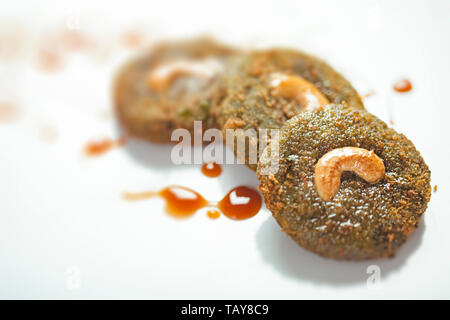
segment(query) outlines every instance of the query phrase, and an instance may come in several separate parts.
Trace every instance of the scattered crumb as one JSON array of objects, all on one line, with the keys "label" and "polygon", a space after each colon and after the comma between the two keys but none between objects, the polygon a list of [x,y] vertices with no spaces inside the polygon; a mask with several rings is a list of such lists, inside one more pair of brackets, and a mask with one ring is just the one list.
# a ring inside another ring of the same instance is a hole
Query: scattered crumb
[{"label": "scattered crumb", "polygon": [[68,30],[63,33],[63,34],[61,38],[62,44],[64,48],[70,51],[80,51],[88,48],[90,44],[90,41],[86,35],[77,30]]},{"label": "scattered crumb", "polygon": [[393,125],[395,124],[393,120],[391,120],[389,121],[390,125],[394,126]]},{"label": "scattered crumb", "polygon": [[58,71],[62,68],[63,64],[63,60],[61,54],[55,50],[53,50],[46,48],[48,49],[42,49],[38,54],[37,61],[37,65],[38,69],[44,72],[54,72]]},{"label": "scattered crumb", "polygon": [[207,216],[211,219],[218,219],[220,216],[220,212],[217,210],[208,210],[207,212]]},{"label": "scattered crumb", "polygon": [[40,138],[41,140],[46,143],[54,143],[57,139],[58,136],[56,128],[55,128],[51,126],[45,126],[40,129],[40,134],[39,132]]},{"label": "scattered crumb", "polygon": [[436,184],[433,189],[433,192],[437,192],[438,188],[438,187]]},{"label": "scattered crumb", "polygon": [[11,102],[4,102],[0,101],[0,124],[3,124],[11,122],[17,119],[19,115],[19,111],[17,105]]},{"label": "scattered crumb", "polygon": [[360,96],[362,98],[360,99],[365,99],[370,97],[376,94],[375,93],[374,91],[370,91]]},{"label": "scattered crumb", "polygon": [[90,156],[99,156],[105,153],[114,148],[116,148],[122,146],[126,143],[126,139],[127,138],[123,137],[116,140],[115,140],[108,138],[98,141],[89,142],[85,145],[84,150],[85,155]]},{"label": "scattered crumb", "polygon": [[144,39],[143,34],[137,31],[129,31],[125,33],[124,33],[122,37],[122,42],[125,47],[132,49],[138,48],[142,46],[144,42]]}]

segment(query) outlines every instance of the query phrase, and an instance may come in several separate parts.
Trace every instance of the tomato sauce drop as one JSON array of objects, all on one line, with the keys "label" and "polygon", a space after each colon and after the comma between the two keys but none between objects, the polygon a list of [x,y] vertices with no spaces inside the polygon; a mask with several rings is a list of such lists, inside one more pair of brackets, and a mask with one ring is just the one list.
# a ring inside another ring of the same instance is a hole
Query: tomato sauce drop
[{"label": "tomato sauce drop", "polygon": [[211,219],[218,219],[220,216],[220,212],[217,210],[208,210],[207,212],[207,216]]},{"label": "tomato sauce drop", "polygon": [[394,87],[393,87],[396,92],[403,93],[408,92],[412,90],[412,83],[407,79],[403,79],[394,84]]},{"label": "tomato sauce drop", "polygon": [[217,206],[222,212],[226,216],[231,219],[236,220],[242,220],[247,219],[252,217],[258,213],[261,207],[262,203],[262,198],[258,191],[252,188],[245,186],[239,186],[234,188],[219,202]]},{"label": "tomato sauce drop", "polygon": [[214,162],[203,163],[201,170],[204,175],[212,178],[217,177],[222,173],[222,169],[220,165]]},{"label": "tomato sauce drop", "polygon": [[185,218],[190,216],[200,209],[208,205],[208,203],[200,194],[195,191],[185,187],[179,186],[170,186],[165,188],[158,192],[158,195],[166,200],[166,209],[168,213],[176,217],[181,218]]},{"label": "tomato sauce drop", "polygon": [[[217,203],[209,202],[197,192],[187,187],[179,186],[167,186],[159,191],[152,191],[137,193],[124,193],[123,196],[125,200],[142,200],[157,196],[163,198],[166,202],[166,211],[175,218],[186,218],[191,216],[197,211],[202,208],[209,207],[215,207],[221,211],[227,217],[234,220],[242,220],[250,218],[258,213],[262,204],[262,198],[258,191],[252,188],[245,186],[239,186],[231,190],[222,200]],[[211,209],[207,211],[207,216],[212,219],[216,219],[220,217],[220,211]]]}]

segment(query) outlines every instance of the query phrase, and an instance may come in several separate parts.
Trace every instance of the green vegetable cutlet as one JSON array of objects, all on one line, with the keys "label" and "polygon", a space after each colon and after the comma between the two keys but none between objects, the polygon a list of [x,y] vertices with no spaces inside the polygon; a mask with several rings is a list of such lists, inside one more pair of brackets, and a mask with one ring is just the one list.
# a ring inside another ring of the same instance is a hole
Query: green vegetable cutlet
[{"label": "green vegetable cutlet", "polygon": [[209,111],[220,93],[219,76],[226,68],[227,61],[237,51],[208,39],[203,38],[190,41],[165,43],[158,46],[152,51],[138,57],[122,68],[116,79],[114,94],[115,109],[121,124],[130,135],[155,142],[164,143],[170,142],[170,138],[173,130],[179,128],[186,128],[192,132],[194,120],[203,120],[203,130],[212,127],[216,124]]},{"label": "green vegetable cutlet", "polygon": [[[282,129],[279,141],[272,141],[266,149],[258,165],[258,177],[266,205],[283,230],[302,247],[326,257],[337,259],[358,260],[393,256],[397,250],[417,227],[430,199],[430,171],[411,141],[388,126],[378,118],[363,110],[355,110],[347,107],[330,105],[313,111],[304,112],[287,121]],[[271,150],[279,147],[279,167],[276,173],[264,175],[261,173],[273,164],[276,156],[271,156]],[[365,181],[376,175],[376,181]]]},{"label": "green vegetable cutlet", "polygon": [[[361,99],[356,91],[346,79],[323,61],[317,58],[298,51],[286,49],[274,49],[270,50],[253,52],[236,56],[223,76],[224,85],[227,90],[227,94],[221,104],[217,104],[213,109],[219,127],[224,130],[224,139],[226,140],[225,129],[276,129],[281,127],[285,121],[302,111],[312,109],[320,105],[327,104],[331,102],[345,104],[356,109],[364,109]],[[256,170],[257,162],[252,162],[247,151],[243,160],[252,170]],[[252,138],[245,149],[257,148],[259,138]],[[237,153],[236,141],[227,141],[228,145]]]}]

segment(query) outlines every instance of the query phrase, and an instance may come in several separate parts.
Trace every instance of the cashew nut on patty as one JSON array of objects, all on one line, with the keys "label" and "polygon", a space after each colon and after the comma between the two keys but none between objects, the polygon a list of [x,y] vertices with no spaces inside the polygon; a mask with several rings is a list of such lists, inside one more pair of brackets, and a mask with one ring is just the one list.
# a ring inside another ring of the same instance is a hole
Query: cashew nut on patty
[{"label": "cashew nut on patty", "polygon": [[315,180],[316,188],[321,198],[326,201],[330,201],[338,191],[340,186],[340,180],[341,176],[344,171],[352,171],[365,180],[370,183],[376,183],[385,176],[385,167],[383,161],[373,152],[362,148],[350,147],[344,147],[335,149],[325,154],[318,162],[315,168]]}]

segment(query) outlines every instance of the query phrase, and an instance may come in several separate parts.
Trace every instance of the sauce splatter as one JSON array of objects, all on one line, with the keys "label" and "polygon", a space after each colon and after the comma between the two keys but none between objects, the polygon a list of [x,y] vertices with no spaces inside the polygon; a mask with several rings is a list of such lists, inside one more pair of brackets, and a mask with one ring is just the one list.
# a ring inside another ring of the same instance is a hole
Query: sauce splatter
[{"label": "sauce splatter", "polygon": [[119,147],[125,144],[126,143],[126,139],[127,138],[123,137],[121,139],[115,140],[108,138],[98,141],[89,142],[85,145],[84,149],[84,153],[89,156],[99,156],[105,153],[114,148]]},{"label": "sauce splatter", "polygon": [[18,117],[19,113],[17,106],[14,103],[5,101],[5,102],[0,101],[0,124],[8,123],[14,120]]},{"label": "sauce splatter", "polygon": [[166,208],[169,213],[180,218],[187,217],[193,214],[201,208],[205,207],[209,203],[198,193],[186,187],[175,186],[165,188],[158,192],[158,195],[166,200]]},{"label": "sauce splatter", "polygon": [[220,216],[220,212],[217,210],[208,210],[207,212],[207,216],[211,219],[218,219]]},{"label": "sauce splatter", "polygon": [[166,211],[171,215],[178,218],[186,218],[190,216],[200,209],[207,206],[208,202],[197,192],[186,187],[180,186],[168,186],[156,192],[155,191],[151,191],[139,193],[122,193],[125,200],[142,200],[158,196],[162,198],[166,201]]},{"label": "sauce splatter", "polygon": [[222,173],[222,169],[220,165],[214,162],[203,163],[201,170],[204,175],[211,178],[217,177]]},{"label": "sauce splatter", "polygon": [[252,188],[244,186],[238,186],[230,191],[218,204],[218,207],[222,212],[225,215],[229,218],[235,220],[240,220],[247,219],[252,217],[258,213],[261,207],[262,203],[262,198],[258,191]]},{"label": "sauce splatter", "polygon": [[395,83],[393,87],[396,92],[403,93],[408,92],[412,90],[412,83],[407,79],[403,79]]},{"label": "sauce splatter", "polygon": [[[214,207],[220,210],[227,217],[234,220],[242,220],[250,218],[258,213],[262,204],[262,198],[258,191],[252,188],[245,186],[239,186],[234,188],[220,201],[216,203],[208,201],[196,191],[182,186],[169,186],[158,191],[152,191],[137,193],[123,193],[124,200],[141,200],[156,197],[162,197],[166,202],[166,211],[171,215],[177,218],[186,218],[191,216],[197,211],[202,208],[209,207]],[[207,215],[212,219],[216,219],[220,216],[220,212],[216,210],[208,210]]]}]

